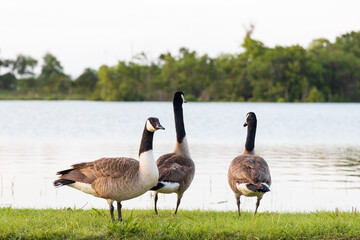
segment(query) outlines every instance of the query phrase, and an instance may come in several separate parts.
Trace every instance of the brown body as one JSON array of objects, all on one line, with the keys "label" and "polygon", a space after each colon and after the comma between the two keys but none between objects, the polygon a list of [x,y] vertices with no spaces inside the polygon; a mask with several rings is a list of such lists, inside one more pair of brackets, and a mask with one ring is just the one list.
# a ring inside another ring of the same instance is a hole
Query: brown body
[{"label": "brown body", "polygon": [[154,185],[158,181],[145,183],[140,176],[139,161],[131,158],[103,158],[92,162],[86,162],[72,165],[73,168],[59,172],[59,174],[63,174],[60,178],[74,181],[75,183],[68,185],[80,190],[84,189],[83,185],[77,183],[81,183],[89,184],[94,191],[94,193],[86,192],[98,197],[120,201],[131,199],[145,192]]},{"label": "brown body", "polygon": [[85,162],[72,165],[71,169],[64,170],[57,173],[60,176],[58,180],[54,181],[54,186],[58,187],[67,185],[88,194],[106,199],[109,205],[111,219],[114,220],[113,212],[114,212],[113,202],[117,200],[118,216],[118,220],[122,221],[121,210],[122,206],[120,201],[131,199],[141,195],[152,188],[158,182],[159,172],[153,154],[153,136],[155,131],[159,129],[164,129],[157,118],[148,118],[145,124],[139,151],[139,161],[131,158],[122,157],[116,158],[103,158],[90,162]]},{"label": "brown body", "polygon": [[264,182],[271,186],[271,178],[269,169],[268,165],[265,160],[261,157],[253,155],[246,154],[242,155],[236,157],[231,163],[228,172],[228,182],[230,187],[235,194],[244,195],[239,190],[237,186],[242,183],[246,184],[248,183],[256,185],[259,185]]},{"label": "brown body", "polygon": [[270,191],[271,179],[270,171],[267,162],[261,157],[255,155],[254,146],[255,148],[255,140],[257,121],[255,113],[249,112],[246,117],[244,127],[247,127],[247,136],[244,150],[242,154],[234,158],[231,163],[228,170],[228,183],[235,196],[238,209],[238,213],[240,216],[240,196],[242,195],[250,197],[257,197],[255,213],[256,214],[261,199],[266,192]]},{"label": "brown body", "polygon": [[[176,153],[172,153],[166,154],[160,157],[156,162],[159,170],[159,181],[180,183],[178,189],[176,192],[178,195],[182,196],[187,189],[190,185],[194,177],[195,171],[195,167],[194,163],[191,158],[186,156],[183,154],[174,152]],[[160,188],[159,192],[162,192]]]},{"label": "brown body", "polygon": [[182,105],[185,101],[183,92],[176,92],[174,95],[173,105],[174,111],[174,116],[176,132],[176,143],[174,152],[162,155],[156,162],[159,170],[159,177],[158,184],[151,189],[155,191],[154,206],[155,213],[157,213],[157,207],[158,193],[177,193],[177,203],[175,213],[176,214],[184,192],[188,189],[194,177],[195,171],[195,164],[191,158],[186,136],[185,127],[184,125]]}]

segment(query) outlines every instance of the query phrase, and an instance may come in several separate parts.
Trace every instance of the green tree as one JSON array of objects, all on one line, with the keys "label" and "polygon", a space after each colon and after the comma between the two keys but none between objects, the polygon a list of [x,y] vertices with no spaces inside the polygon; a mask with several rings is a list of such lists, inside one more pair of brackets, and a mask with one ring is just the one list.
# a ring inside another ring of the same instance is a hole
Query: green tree
[{"label": "green tree", "polygon": [[143,82],[145,76],[143,67],[133,62],[127,63],[123,61],[120,61],[117,66],[111,67],[103,66],[99,69],[98,74],[99,80],[96,86],[95,98],[108,101],[136,101],[143,100],[143,96],[142,92]]},{"label": "green tree", "polygon": [[180,89],[180,86],[178,86],[179,73],[178,66],[176,59],[169,53],[166,53],[159,56],[160,61],[161,71],[159,78],[157,79],[156,80],[154,84],[156,89],[162,89],[161,100],[167,100],[171,98],[171,93],[175,91]]},{"label": "green tree", "polygon": [[62,66],[57,58],[50,54],[45,54],[40,76],[35,76],[34,71],[37,61],[29,56],[18,55],[16,59],[0,59],[0,88],[25,94],[35,95],[46,98],[70,98],[73,90],[79,96],[85,99],[93,99],[111,101],[172,100],[173,91],[180,90],[185,92],[188,100],[213,101],[284,101],[293,102],[300,101],[304,102],[327,101],[360,101],[360,32],[352,32],[341,35],[333,43],[326,39],[314,39],[307,49],[297,45],[285,47],[279,46],[272,48],[266,47],[264,43],[252,38],[254,28],[252,24],[247,31],[242,45],[244,52],[237,54],[222,54],[215,58],[210,57],[206,54],[200,55],[195,51],[185,48],[180,48],[178,54],[173,55],[169,53],[162,54],[152,63],[144,53],[137,54],[131,61],[120,61],[114,66],[102,66],[97,70],[85,69],[83,73],[73,82],[69,76],[65,74]]},{"label": "green tree", "polygon": [[45,93],[50,94],[64,94],[66,95],[70,93],[72,82],[70,77],[64,73],[63,68],[61,64],[56,57],[49,53],[47,53],[43,59],[44,62],[42,68],[41,73],[38,79],[42,88]]},{"label": "green tree", "polygon": [[29,56],[21,55],[20,53],[14,61],[12,61],[12,72],[17,75],[19,79],[17,82],[17,90],[22,93],[30,92],[36,90],[37,90],[37,82],[36,84],[34,69],[37,65],[37,60]]},{"label": "green tree", "polygon": [[[12,66],[14,61],[10,59],[4,59],[0,58],[0,89],[5,89],[7,90],[16,89],[17,83],[17,79],[14,74],[11,70]],[[6,71],[3,75],[2,72],[4,70]]]},{"label": "green tree", "polygon": [[95,89],[96,85],[99,80],[99,79],[95,70],[88,68],[86,68],[84,72],[75,80],[75,84],[76,90],[78,93],[82,94],[88,99],[90,98],[92,93]]},{"label": "green tree", "polygon": [[323,102],[324,100],[323,94],[315,87],[311,87],[313,88],[311,89],[309,94],[306,99],[306,102]]},{"label": "green tree", "polygon": [[35,68],[37,64],[37,60],[29,56],[19,55],[18,55],[14,62],[13,60],[12,68],[13,72],[21,76],[33,76],[34,74],[34,68]]},{"label": "green tree", "polygon": [[247,57],[249,62],[253,59],[264,54],[268,48],[266,48],[264,44],[260,41],[256,40],[251,37],[254,31],[255,27],[252,23],[249,28],[246,32],[246,36],[245,36],[243,44],[241,46],[245,49],[244,56],[246,56]]},{"label": "green tree", "polygon": [[5,89],[9,90],[10,89],[14,89],[16,88],[17,80],[14,74],[13,74],[9,72],[3,75],[0,75],[0,89]]},{"label": "green tree", "polygon": [[337,37],[335,42],[334,44],[334,48],[340,49],[348,53],[354,54],[357,58],[360,58],[360,31],[358,32],[356,32],[352,31],[352,32],[344,34],[339,37]]}]

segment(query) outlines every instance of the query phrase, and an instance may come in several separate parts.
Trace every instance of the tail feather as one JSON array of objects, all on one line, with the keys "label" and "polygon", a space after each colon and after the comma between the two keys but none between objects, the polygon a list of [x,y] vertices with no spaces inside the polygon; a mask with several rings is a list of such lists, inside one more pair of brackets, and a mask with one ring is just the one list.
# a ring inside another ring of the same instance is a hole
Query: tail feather
[{"label": "tail feather", "polygon": [[270,190],[268,186],[266,185],[268,184],[261,184],[257,185],[253,184],[247,184],[246,187],[250,190],[256,192],[269,192]]},{"label": "tail feather", "polygon": [[155,191],[165,186],[163,183],[159,182],[158,183],[158,184],[150,189],[151,190]]},{"label": "tail feather", "polygon": [[72,171],[73,170],[75,169],[72,168],[70,169],[68,169],[60,171],[57,172],[56,175],[64,175]]},{"label": "tail feather", "polygon": [[53,182],[55,183],[53,183],[55,187],[58,187],[71,184],[76,182],[71,180],[65,179],[59,179],[55,181]]},{"label": "tail feather", "polygon": [[83,162],[81,163],[74,164],[73,163],[72,168],[60,171],[57,172],[57,175],[64,175],[74,170],[80,169],[87,166],[88,164],[87,162]]}]

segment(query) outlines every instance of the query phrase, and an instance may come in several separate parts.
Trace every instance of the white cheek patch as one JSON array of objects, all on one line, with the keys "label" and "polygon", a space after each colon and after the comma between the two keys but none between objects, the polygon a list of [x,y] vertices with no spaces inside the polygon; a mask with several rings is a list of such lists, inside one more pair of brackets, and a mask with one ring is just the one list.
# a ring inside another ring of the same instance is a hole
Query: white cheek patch
[{"label": "white cheek patch", "polygon": [[184,104],[185,103],[187,102],[184,97],[185,96],[181,94],[181,96],[183,100]]},{"label": "white cheek patch", "polygon": [[146,126],[147,130],[151,132],[155,132],[156,130],[152,125],[148,119],[147,122]]},{"label": "white cheek patch", "polygon": [[248,124],[248,120],[249,114],[247,114],[246,117],[246,122],[245,120],[246,124]]}]

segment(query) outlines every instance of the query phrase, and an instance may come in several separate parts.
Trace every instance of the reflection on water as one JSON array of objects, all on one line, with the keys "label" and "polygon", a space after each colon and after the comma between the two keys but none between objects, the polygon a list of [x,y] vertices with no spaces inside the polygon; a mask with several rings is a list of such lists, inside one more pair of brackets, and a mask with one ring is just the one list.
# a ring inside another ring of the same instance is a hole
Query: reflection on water
[{"label": "reflection on water", "polygon": [[[273,181],[270,192],[264,195],[259,211],[299,211],[332,210],[338,207],[341,210],[350,210],[354,207],[359,209],[360,187],[360,117],[359,104],[303,104],[229,103],[189,103],[184,106],[185,123],[192,156],[196,165],[196,173],[193,183],[184,196],[180,209],[191,209],[236,210],[235,199],[227,183],[227,169],[232,159],[241,152],[244,144],[246,131],[242,124],[248,111],[256,111],[258,118],[258,128],[256,140],[256,152],[269,163]],[[54,189],[52,183],[56,178],[55,172],[68,168],[73,163],[96,160],[101,157],[124,156],[137,158],[139,143],[145,119],[149,116],[157,116],[166,130],[155,134],[154,143],[154,152],[155,158],[174,149],[175,134],[171,103],[120,103],[76,102],[0,101],[1,120],[0,125],[0,206],[26,207],[33,208],[93,207],[107,208],[106,201],[67,187]],[[123,203],[124,208],[153,208],[153,200],[150,192]],[[159,194],[159,209],[175,207],[176,194],[167,195]],[[242,209],[254,211],[256,198],[242,198]]]}]

